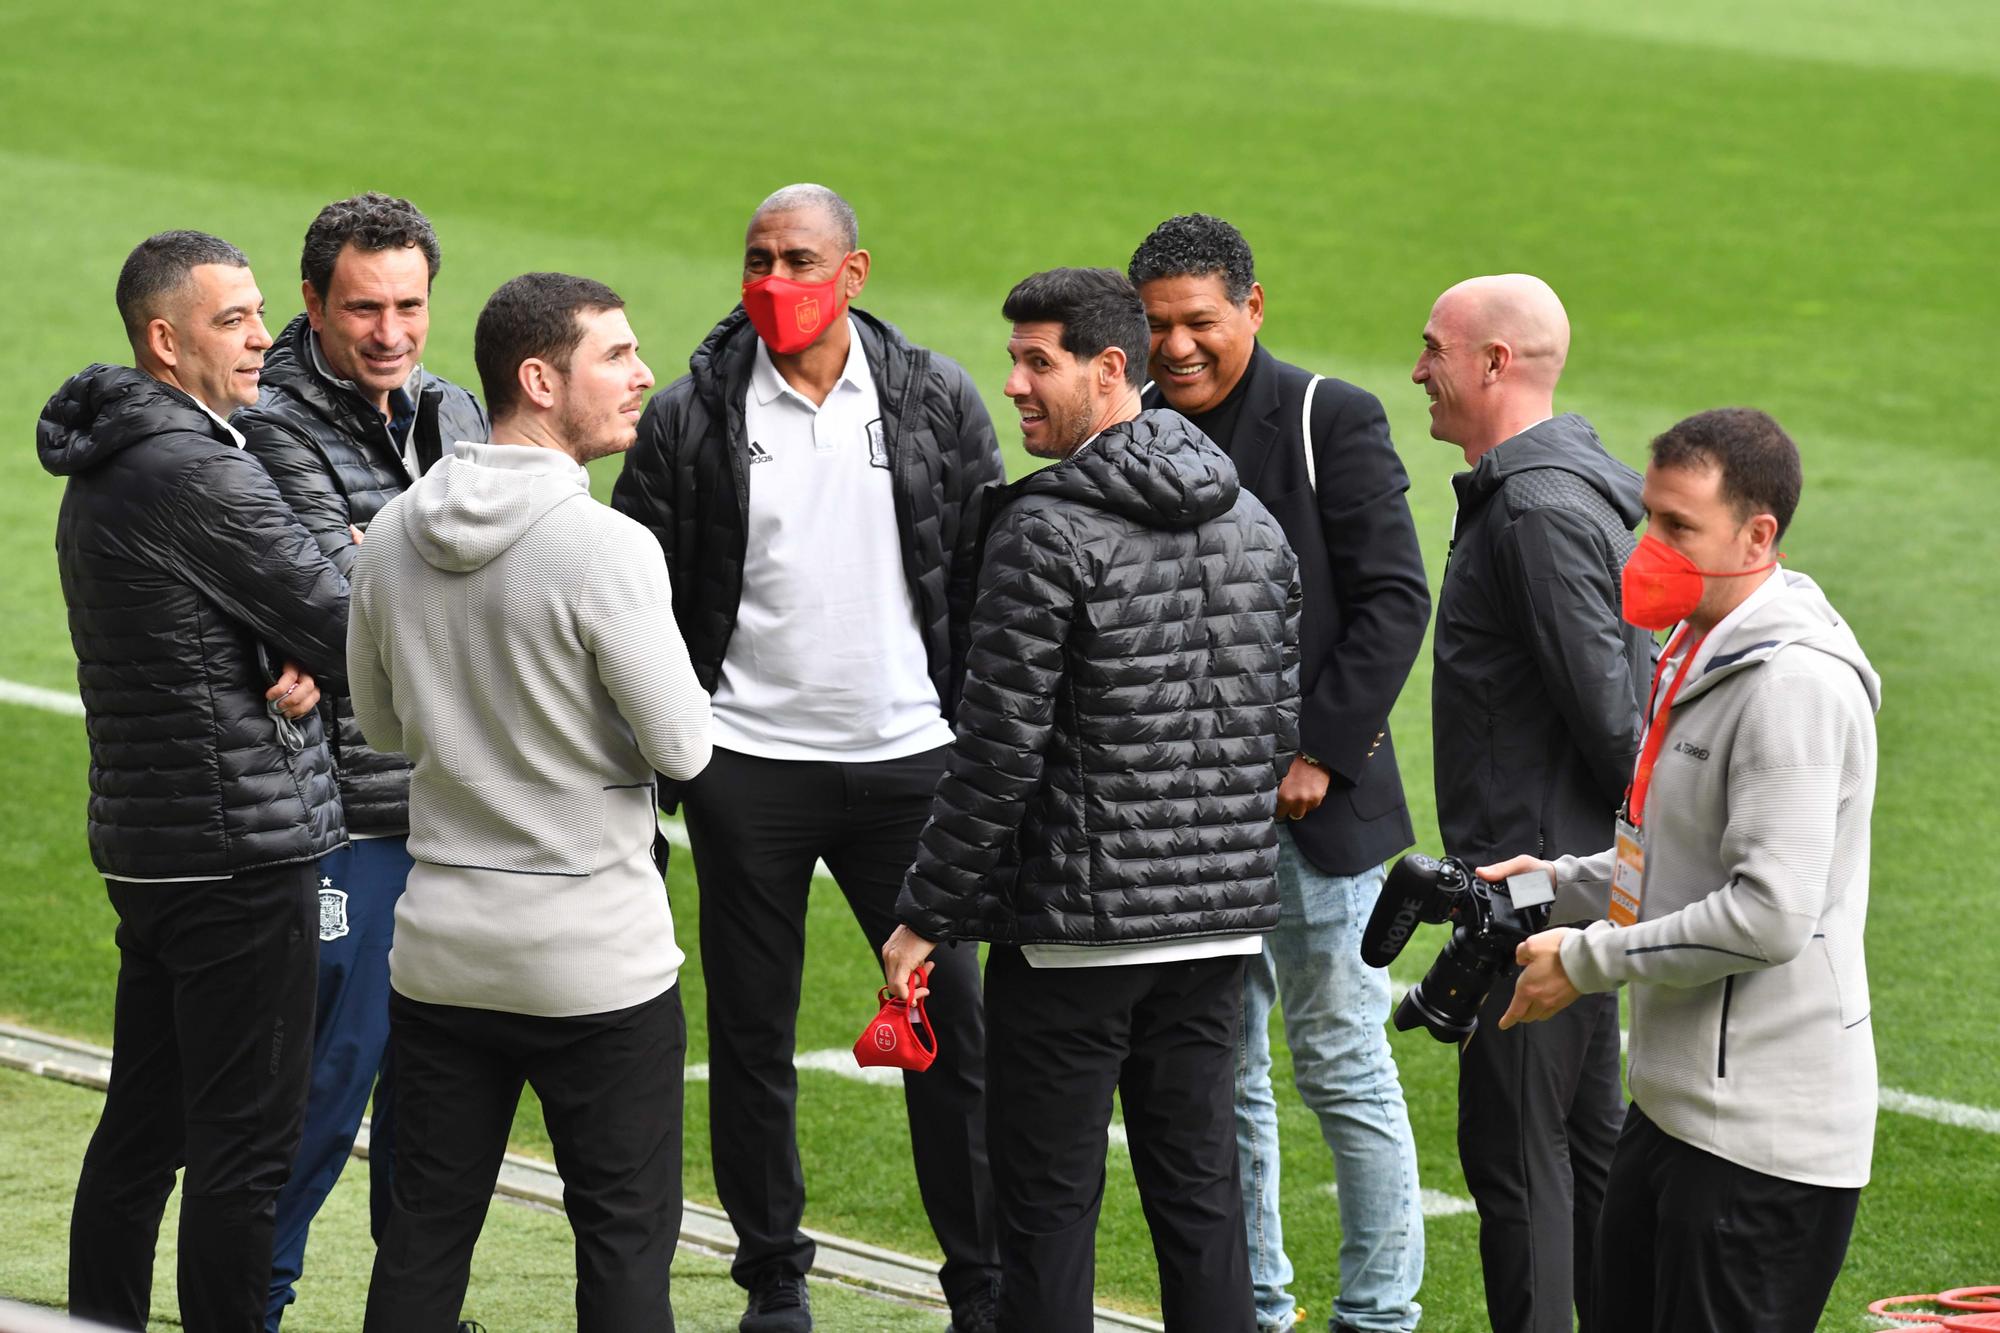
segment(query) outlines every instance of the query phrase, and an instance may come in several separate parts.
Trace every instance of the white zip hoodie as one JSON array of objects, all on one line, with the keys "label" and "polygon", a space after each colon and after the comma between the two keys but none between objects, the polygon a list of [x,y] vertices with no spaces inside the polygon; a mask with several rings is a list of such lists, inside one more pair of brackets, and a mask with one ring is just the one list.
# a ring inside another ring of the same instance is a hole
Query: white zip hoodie
[{"label": "white zip hoodie", "polygon": [[410,851],[416,863],[397,911],[390,977],[395,991],[420,1002],[556,1017],[609,1012],[651,1000],[675,983],[682,956],[651,850],[656,830],[653,772],[681,781],[698,774],[710,756],[708,697],[696,681],[672,612],[668,575],[658,543],[642,526],[591,499],[586,471],[564,454],[536,447],[464,443],[376,516],[354,567],[347,646],[355,714],[370,745],[412,758]]},{"label": "white zip hoodie", "polygon": [[[1588,993],[1632,983],[1628,1078],[1634,1100],[1660,1129],[1683,1142],[1758,1172],[1808,1184],[1859,1188],[1869,1177],[1878,1093],[1864,949],[1880,684],[1854,636],[1810,578],[1785,570],[1740,620],[1718,625],[1676,701],[1643,813],[1646,853],[1640,920],[1624,930],[1602,921],[1564,940],[1560,958],[1573,985]],[[1615,854],[1609,850],[1589,858],[1564,857],[1555,864],[1558,885],[1600,893],[1608,886]]]}]

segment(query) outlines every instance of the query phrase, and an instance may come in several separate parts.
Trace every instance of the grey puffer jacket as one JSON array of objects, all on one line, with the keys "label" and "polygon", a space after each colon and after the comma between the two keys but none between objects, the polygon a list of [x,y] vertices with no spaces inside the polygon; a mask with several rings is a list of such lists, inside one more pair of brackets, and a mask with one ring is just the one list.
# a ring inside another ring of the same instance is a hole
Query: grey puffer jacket
[{"label": "grey puffer jacket", "polygon": [[94,365],[70,379],[43,408],[36,441],[45,470],[68,479],[57,524],[56,547],[91,749],[88,841],[99,872],[129,878],[211,877],[322,856],[347,842],[322,727],[314,715],[298,726],[296,748],[285,743],[262,697],[279,663],[289,659],[314,674],[323,692],[341,687],[349,588],[284,502],[271,478],[193,398],[132,368]]},{"label": "grey puffer jacket", "polygon": [[956,741],[899,900],[899,918],[926,937],[1100,945],[1269,929],[1277,923],[1275,796],[1279,773],[1297,748],[1299,586],[1294,557],[1277,522],[1239,482],[1228,456],[1177,413],[1157,409],[1108,429],[1067,460],[993,492]]},{"label": "grey puffer jacket", "polygon": [[[365,525],[413,480],[384,416],[352,389],[325,377],[314,363],[307,317],[301,314],[286,327],[266,356],[259,402],[235,415],[231,423],[245,435],[247,450],[269,470],[281,493],[342,575],[350,575],[358,550],[351,540],[349,524]],[[332,737],[339,788],[350,828],[357,833],[401,833],[408,830],[409,761],[401,755],[380,753],[365,744],[348,695],[326,691],[321,709],[334,723]],[[412,386],[416,417],[411,427],[419,468],[427,470],[457,441],[484,442],[489,432],[487,417],[477,398],[466,389],[420,369]]]}]

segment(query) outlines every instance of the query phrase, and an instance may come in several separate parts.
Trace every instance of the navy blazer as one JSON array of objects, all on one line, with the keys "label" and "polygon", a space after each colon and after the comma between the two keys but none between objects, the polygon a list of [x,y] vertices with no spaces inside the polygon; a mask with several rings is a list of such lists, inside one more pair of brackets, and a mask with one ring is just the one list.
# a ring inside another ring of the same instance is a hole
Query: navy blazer
[{"label": "navy blazer", "polygon": [[[1290,826],[1298,846],[1314,865],[1330,874],[1358,874],[1410,846],[1414,838],[1387,718],[1421,648],[1431,604],[1416,530],[1407,501],[1408,476],[1394,448],[1382,406],[1371,393],[1339,379],[1321,379],[1311,413],[1317,490],[1308,481],[1300,419],[1310,372],[1275,359],[1258,343],[1245,373],[1250,377],[1231,438],[1217,441],[1237,465],[1240,481],[1275,515],[1298,559],[1304,598],[1300,629],[1301,749],[1321,761],[1333,775],[1327,797],[1315,811]],[[1146,407],[1165,405],[1157,386],[1143,395]]]}]

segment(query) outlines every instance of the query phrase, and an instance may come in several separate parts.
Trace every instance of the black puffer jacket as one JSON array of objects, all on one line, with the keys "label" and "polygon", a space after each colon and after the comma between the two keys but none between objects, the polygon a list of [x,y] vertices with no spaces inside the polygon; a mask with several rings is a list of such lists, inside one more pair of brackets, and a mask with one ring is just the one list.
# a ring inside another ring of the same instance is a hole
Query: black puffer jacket
[{"label": "black puffer jacket", "polygon": [[348,586],[288,508],[271,479],[192,398],[131,368],[93,365],[67,382],[42,410],[37,445],[45,469],[67,480],[55,543],[91,746],[89,846],[100,873],[137,878],[219,875],[322,856],[347,841],[324,734],[316,715],[299,725],[300,749],[286,745],[263,699],[277,662],[296,661],[326,689],[339,687],[344,670]]},{"label": "black puffer jacket", "polygon": [[1620,618],[1620,572],[1635,543],[1630,531],[1643,515],[1640,475],[1607,454],[1587,420],[1566,413],[1521,433],[1483,455],[1471,470],[1454,476],[1459,509],[1438,603],[1432,695],[1435,787],[1444,850],[1477,863],[1523,852],[1540,855],[1589,854],[1612,844],[1615,809],[1631,776],[1642,733],[1641,712],[1655,651],[1652,636]]},{"label": "black puffer jacket", "polygon": [[[749,469],[744,411],[757,337],[740,306],[713,330],[690,358],[690,373],[653,396],[613,492],[612,507],[650,528],[663,547],[674,587],[675,612],[699,682],[712,693],[737,619],[747,546]],[[1004,474],[990,417],[967,375],[954,361],[908,343],[896,328],[859,310],[851,310],[880,401],[905,571],[926,649],[930,675],[947,718],[953,715],[966,646],[966,628],[975,578],[977,530],[969,500]]]},{"label": "black puffer jacket", "polygon": [[1277,522],[1239,482],[1228,456],[1175,412],[1156,410],[1106,430],[1076,455],[999,491],[979,581],[972,644],[952,755],[899,900],[899,918],[926,937],[1097,945],[1269,929],[1277,923],[1275,799],[1278,776],[1297,748],[1299,586],[1295,561]]},{"label": "black puffer jacket", "polygon": [[[345,578],[357,554],[348,525],[363,525],[413,482],[384,417],[356,391],[327,378],[316,366],[309,346],[310,326],[302,314],[286,327],[266,356],[260,400],[231,419],[246,438],[246,448],[266,466],[289,504]],[[375,752],[363,740],[347,694],[326,692],[322,707],[336,723],[333,735],[337,779],[349,827],[354,833],[406,833],[410,765],[405,757]],[[419,370],[412,432],[419,464],[426,469],[455,441],[486,442],[490,432],[484,408],[468,390]]]}]

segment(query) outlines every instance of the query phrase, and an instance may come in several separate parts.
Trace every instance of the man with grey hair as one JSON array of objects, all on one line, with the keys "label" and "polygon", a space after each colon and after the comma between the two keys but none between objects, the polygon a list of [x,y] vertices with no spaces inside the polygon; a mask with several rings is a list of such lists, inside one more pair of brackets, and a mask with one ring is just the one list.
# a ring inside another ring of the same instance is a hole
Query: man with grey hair
[{"label": "man with grey hair", "polygon": [[[701,897],[701,952],[709,994],[710,1126],[717,1190],[742,1241],[731,1271],[750,1294],[741,1333],[798,1333],[812,1326],[805,1283],[815,1246],[800,1229],[805,1189],[796,1141],[794,1049],[808,898],[816,860],[824,859],[873,950],[896,928],[895,902],[947,757],[964,666],[979,537],[975,496],[1003,474],[991,421],[967,374],[952,361],[910,343],[892,326],[853,307],[870,273],[851,207],[827,187],[800,183],[772,193],[752,214],[745,238],[742,301],[692,353],[689,372],[650,401],[612,503],[656,534],[672,575],[674,609],[701,685],[713,694],[715,758],[692,784],[662,784],[662,806],[684,805]],[[975,944],[940,948],[930,987],[940,1053],[933,1068],[904,1078],[918,1187],[944,1256],[941,1277],[958,1333],[991,1329],[998,1257],[985,1129],[985,1042]]]},{"label": "man with grey hair", "polygon": [[[1642,509],[1639,474],[1607,454],[1589,423],[1575,413],[1555,414],[1552,398],[1569,348],[1569,319],[1554,291],[1538,277],[1514,274],[1470,279],[1446,290],[1432,309],[1412,378],[1430,397],[1431,435],[1459,446],[1470,469],[1453,477],[1459,507],[1436,615],[1433,687],[1434,780],[1444,850],[1477,865],[1529,848],[1543,857],[1592,853],[1606,846],[1641,736],[1640,709],[1654,656],[1651,636],[1621,618],[1620,577]],[[1590,995],[1550,1022],[1500,1031],[1514,986],[1495,984],[1460,1055],[1459,1143],[1462,1166],[1481,1219],[1480,1245],[1489,1320],[1497,1333],[1569,1333],[1573,1301],[1587,1333],[1594,1328],[1590,1280],[1595,1232],[1620,1121],[1618,1008],[1614,994]],[[1557,901],[1559,921],[1602,916],[1602,905]]]},{"label": "man with grey hair", "polygon": [[318,862],[348,842],[313,681],[342,676],[349,587],[221,416],[255,399],[269,337],[262,322],[263,298],[242,252],[211,234],[175,230],[142,241],[125,262],[116,289],[136,367],[92,365],[70,379],[43,409],[36,440],[44,468],[67,479],[55,540],[91,750],[88,847],[119,919],[114,1062],[102,1116],[85,1156],[71,1219],[69,1301],[72,1314],[129,1330],[147,1325],[157,1233],[177,1169],[183,1168],[177,1286],[183,1325],[219,1333],[253,1333],[262,1327],[276,1201],[299,1141],[313,1030]]}]

